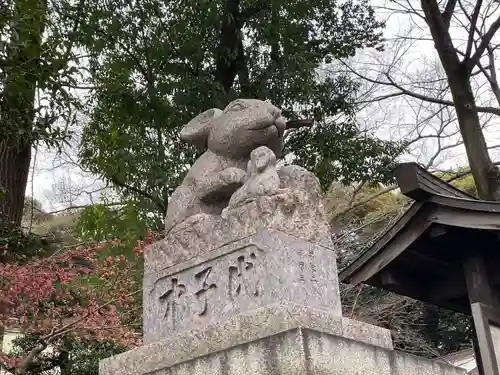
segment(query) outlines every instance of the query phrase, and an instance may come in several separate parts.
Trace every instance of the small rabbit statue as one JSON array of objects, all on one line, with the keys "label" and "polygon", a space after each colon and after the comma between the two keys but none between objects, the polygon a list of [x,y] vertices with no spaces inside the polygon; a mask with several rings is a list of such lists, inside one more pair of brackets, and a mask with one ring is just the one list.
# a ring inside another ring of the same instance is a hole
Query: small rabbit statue
[{"label": "small rabbit statue", "polygon": [[231,197],[229,201],[228,207],[233,208],[247,203],[261,196],[272,196],[284,192],[280,187],[280,179],[276,167],[276,156],[270,149],[264,146],[260,146],[251,152],[250,159],[247,168],[247,179],[243,186],[236,191]]}]

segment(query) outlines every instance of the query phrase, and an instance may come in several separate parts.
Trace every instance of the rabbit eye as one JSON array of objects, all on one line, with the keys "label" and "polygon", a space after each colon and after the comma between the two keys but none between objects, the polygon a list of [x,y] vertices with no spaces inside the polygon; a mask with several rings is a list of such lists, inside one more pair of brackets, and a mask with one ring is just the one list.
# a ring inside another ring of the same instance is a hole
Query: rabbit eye
[{"label": "rabbit eye", "polygon": [[237,111],[245,109],[246,107],[243,103],[239,102],[236,102],[232,104],[229,109],[231,111]]}]

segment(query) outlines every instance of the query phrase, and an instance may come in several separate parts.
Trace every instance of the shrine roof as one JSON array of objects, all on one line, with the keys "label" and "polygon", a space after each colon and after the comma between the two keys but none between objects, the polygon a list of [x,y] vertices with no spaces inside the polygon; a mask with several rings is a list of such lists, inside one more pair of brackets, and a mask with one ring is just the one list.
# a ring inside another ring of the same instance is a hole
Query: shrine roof
[{"label": "shrine roof", "polygon": [[495,287],[500,286],[500,274],[494,266],[500,262],[500,247],[498,232],[500,232],[500,202],[479,200],[445,182],[414,163],[399,164],[395,171],[395,176],[402,193],[415,201],[395,224],[380,236],[340,273],[341,281],[356,285],[364,283],[464,313],[471,313],[462,269],[464,257],[475,251],[484,253],[489,264],[491,276]]}]

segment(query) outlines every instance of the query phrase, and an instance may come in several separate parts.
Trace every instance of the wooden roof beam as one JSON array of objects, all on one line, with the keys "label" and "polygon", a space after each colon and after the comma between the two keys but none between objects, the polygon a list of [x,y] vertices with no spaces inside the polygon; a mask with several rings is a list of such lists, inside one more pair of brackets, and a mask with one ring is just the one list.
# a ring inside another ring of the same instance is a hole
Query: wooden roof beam
[{"label": "wooden roof beam", "polygon": [[397,166],[395,170],[395,176],[400,189],[403,194],[415,200],[419,201],[426,200],[429,196],[437,194],[456,198],[471,199],[476,199],[474,196],[470,195],[463,191],[454,187],[450,184],[446,182],[434,175],[415,163],[402,163]]}]

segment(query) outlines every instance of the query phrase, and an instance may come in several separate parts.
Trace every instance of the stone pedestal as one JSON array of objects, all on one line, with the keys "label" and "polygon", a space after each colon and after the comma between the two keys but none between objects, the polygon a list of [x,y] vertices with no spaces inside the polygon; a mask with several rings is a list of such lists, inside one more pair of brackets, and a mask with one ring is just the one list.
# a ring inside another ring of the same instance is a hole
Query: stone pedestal
[{"label": "stone pedestal", "polygon": [[465,375],[464,370],[444,364],[393,351],[390,332],[384,329],[344,318],[313,308],[284,303],[259,308],[251,313],[238,314],[221,323],[211,325],[202,329],[186,331],[168,339],[154,343],[102,361],[100,365],[100,375],[206,375],[358,375]]},{"label": "stone pedestal", "polygon": [[464,374],[463,370],[436,362],[393,351],[390,331],[342,317],[336,267],[335,254],[331,248],[315,244],[279,231],[266,230],[230,243],[158,272],[147,273],[144,280],[144,334],[146,345],[100,362],[100,375],[257,375],[376,375],[453,375]]},{"label": "stone pedestal", "polygon": [[211,324],[219,323],[235,315],[277,303],[293,303],[297,305],[312,307],[340,317],[341,311],[335,254],[332,249],[311,243],[282,232],[266,230],[259,233],[230,243],[159,272],[147,274],[144,279],[144,343],[151,343],[187,330],[204,328]]}]

